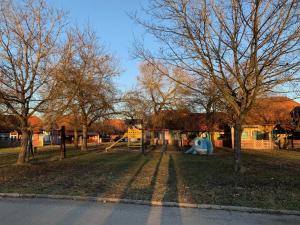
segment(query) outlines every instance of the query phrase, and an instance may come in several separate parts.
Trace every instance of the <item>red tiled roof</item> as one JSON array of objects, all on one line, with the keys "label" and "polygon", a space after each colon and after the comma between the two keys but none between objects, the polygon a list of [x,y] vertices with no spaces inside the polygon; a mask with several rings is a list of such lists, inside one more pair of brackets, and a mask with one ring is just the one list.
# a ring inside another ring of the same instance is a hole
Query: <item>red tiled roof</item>
[{"label": "red tiled roof", "polygon": [[32,116],[28,118],[28,122],[34,133],[39,133],[43,131],[43,123],[42,119],[38,118],[40,117],[34,116]]},{"label": "red tiled roof", "polygon": [[42,121],[39,117],[35,116],[31,116],[28,120],[29,125],[32,127],[42,127],[43,122]]},{"label": "red tiled roof", "polygon": [[286,97],[270,97],[268,98],[258,99],[257,102],[249,113],[246,119],[245,123],[249,125],[269,125],[282,124],[286,125],[291,124],[291,118],[290,113],[296,106],[300,106],[300,104],[297,102],[293,100]]},{"label": "red tiled roof", "polygon": [[161,129],[180,130],[188,132],[197,131],[208,131],[212,129],[217,132],[225,123],[226,119],[226,114],[219,112],[215,114],[215,122],[213,128],[209,127],[213,124],[209,122],[209,119],[206,113],[193,113],[186,111],[170,110],[168,111],[162,111],[157,117],[153,116],[150,123],[147,127],[150,129]]},{"label": "red tiled roof", "polygon": [[96,129],[100,131],[101,132],[111,133],[112,134],[117,133],[121,133],[126,132],[126,131],[128,127],[125,121],[120,119],[106,119],[108,120],[104,120],[103,122],[96,125],[94,125],[98,127]]},{"label": "red tiled roof", "polygon": [[65,126],[65,129],[68,130],[74,130],[74,127],[77,126],[78,126],[78,120],[74,117],[76,116],[68,115],[64,115],[66,116],[62,116],[57,119],[56,122],[57,129],[59,129],[63,126]]},{"label": "red tiled roof", "polygon": [[120,119],[112,119],[104,121],[104,124],[106,124],[114,127],[120,130],[122,130],[127,129],[127,125],[125,121]]}]

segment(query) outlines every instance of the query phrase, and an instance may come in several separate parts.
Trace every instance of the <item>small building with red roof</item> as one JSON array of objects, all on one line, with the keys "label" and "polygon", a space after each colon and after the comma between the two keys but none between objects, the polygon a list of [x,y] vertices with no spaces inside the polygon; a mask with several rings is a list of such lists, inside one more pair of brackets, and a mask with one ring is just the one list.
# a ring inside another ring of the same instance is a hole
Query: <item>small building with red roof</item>
[{"label": "small building with red roof", "polygon": [[[263,98],[257,99],[256,103],[250,111],[247,116],[244,123],[243,128],[241,144],[243,149],[261,149],[288,148],[290,144],[288,137],[288,133],[293,130],[292,119],[290,115],[294,108],[300,106],[298,102],[287,97],[278,96],[280,97],[273,97]],[[300,145],[300,141],[295,140],[295,145]],[[232,146],[234,141],[232,136]],[[232,134],[234,131],[232,127]]]},{"label": "small building with red roof", "polygon": [[[209,117],[206,113],[193,113],[185,111],[168,110],[170,111],[163,111],[158,115],[148,120],[150,121],[146,126],[146,133],[148,142],[155,144],[162,144],[164,139],[168,144],[181,145],[185,145],[196,135],[209,134],[216,146],[220,146],[233,147],[234,142],[233,137],[234,130],[232,127],[232,122],[226,113],[216,112],[213,117]],[[246,118],[243,126],[242,139],[241,143],[243,149],[272,149],[277,148],[280,141],[282,146],[283,141],[288,142],[285,144],[290,144],[288,138],[288,132],[292,130],[292,124],[291,111],[296,107],[300,106],[298,102],[287,97],[267,97],[267,98],[259,98]],[[284,129],[287,135],[278,135],[278,129]],[[300,140],[295,140],[295,146],[300,145]],[[279,140],[284,136],[285,140]]]}]

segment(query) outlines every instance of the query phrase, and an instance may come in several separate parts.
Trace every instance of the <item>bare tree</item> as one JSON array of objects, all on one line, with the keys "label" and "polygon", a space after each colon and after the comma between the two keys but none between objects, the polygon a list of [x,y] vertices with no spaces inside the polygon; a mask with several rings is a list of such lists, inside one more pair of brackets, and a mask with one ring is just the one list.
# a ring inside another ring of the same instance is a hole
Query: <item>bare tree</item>
[{"label": "bare tree", "polygon": [[[187,101],[189,105],[189,109],[194,112],[204,112],[206,115],[207,125],[207,129],[208,133],[213,134],[218,128],[220,120],[220,113],[227,112],[226,108],[226,104],[222,100],[222,94],[218,90],[213,83],[206,79],[200,79],[192,83],[194,84],[193,88],[194,89],[190,91],[191,95],[187,96]],[[214,135],[211,135],[211,140],[214,145]],[[225,122],[225,118],[224,119]]]},{"label": "bare tree", "polygon": [[168,68],[159,63],[159,68],[150,64],[145,63],[140,65],[140,72],[137,78],[139,87],[143,92],[143,94],[148,103],[151,107],[152,113],[156,115],[163,110],[170,110],[177,109],[184,106],[183,101],[183,96],[189,93],[190,91],[178,83],[168,78],[165,74],[172,74],[168,76],[173,76],[176,80],[184,82],[188,82],[189,77],[178,68]]},{"label": "bare tree", "polygon": [[151,108],[145,98],[144,94],[141,89],[137,88],[126,92],[122,99],[121,114],[125,116],[127,118],[131,120],[140,119],[144,119],[150,115],[151,109]]},{"label": "bare tree", "polygon": [[195,76],[210,80],[222,95],[225,101],[232,110],[232,115],[234,119],[234,159],[235,171],[239,171],[241,167],[240,161],[242,125],[247,114],[257,98],[265,93],[275,89],[280,85],[292,80],[296,77],[300,67],[300,33],[299,0],[251,0],[247,1],[237,0],[226,1],[208,0],[195,1],[191,0],[153,0],[145,11],[151,16],[151,21],[146,21],[136,18],[145,28],[151,34],[160,41],[162,45],[158,54],[156,55],[144,49],[142,45],[137,46],[137,55],[142,59],[154,64],[154,59],[158,58],[165,64],[172,64],[185,69]]},{"label": "bare tree", "polygon": [[61,61],[61,65],[60,70],[57,71],[57,78],[62,85],[58,91],[65,98],[68,103],[68,111],[78,114],[78,117],[81,123],[83,135],[81,150],[87,150],[87,137],[88,129],[95,121],[108,115],[114,113],[114,107],[115,87],[112,80],[114,76],[118,74],[118,68],[114,59],[111,55],[107,54],[102,46],[100,46],[97,38],[94,32],[89,27],[85,30],[81,31],[77,28],[70,31],[68,35],[68,42],[64,49],[64,56]]},{"label": "bare tree", "polygon": [[[138,80],[138,87],[142,93],[143,99],[148,106],[150,114],[152,114],[147,117],[152,121],[148,121],[148,124],[152,124],[152,128],[159,126],[164,129],[165,127],[165,122],[166,118],[163,116],[167,115],[162,111],[171,110],[177,110],[187,108],[187,106],[184,100],[186,95],[190,94],[190,90],[180,84],[179,81],[183,83],[190,83],[189,76],[185,73],[179,68],[175,67],[167,67],[157,62],[156,66],[148,63],[141,64],[140,69],[140,73],[137,78]],[[165,146],[165,138],[163,132],[163,143]],[[176,82],[168,77],[170,77],[174,79],[179,82]],[[169,76],[165,76],[166,73]],[[154,139],[154,135],[152,134],[152,135]]]},{"label": "bare tree", "polygon": [[151,113],[151,107],[148,103],[146,99],[142,90],[137,88],[129,91],[123,96],[122,101],[121,110],[121,114],[126,117],[125,118],[129,119],[130,123],[135,126],[137,121],[141,124],[142,136],[141,144],[142,152],[145,153],[144,131],[144,127]]},{"label": "bare tree", "polygon": [[6,106],[8,110],[20,120],[20,127],[22,134],[22,144],[17,163],[21,164],[25,162],[25,157],[29,135],[29,129],[28,118],[38,111],[51,96],[54,83],[51,74],[56,65],[58,41],[64,24],[64,13],[49,6],[42,0],[22,0],[24,1],[3,0],[0,4],[0,96],[1,102]]}]

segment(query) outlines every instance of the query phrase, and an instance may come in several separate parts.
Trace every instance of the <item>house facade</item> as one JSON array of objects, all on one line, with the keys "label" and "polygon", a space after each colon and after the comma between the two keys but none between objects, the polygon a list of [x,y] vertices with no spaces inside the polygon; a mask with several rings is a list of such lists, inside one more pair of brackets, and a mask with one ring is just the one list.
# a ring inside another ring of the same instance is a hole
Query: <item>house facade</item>
[{"label": "house facade", "polygon": [[[49,126],[49,124],[45,123],[42,119],[37,116],[31,116],[28,120],[28,124],[30,125],[30,129],[32,133],[32,141],[33,147],[39,147],[52,144],[60,144],[60,130],[61,126],[66,126],[66,143],[74,143],[74,133],[75,129],[74,120],[72,117],[66,116],[60,118]],[[19,128],[18,124],[18,120],[13,116],[8,115],[3,117],[3,121],[8,121],[9,117],[12,122],[7,125],[0,126],[0,147],[16,147],[20,145],[22,137],[22,134]],[[99,133],[91,129],[88,133],[88,143],[93,143],[97,144],[100,143],[100,138]],[[82,133],[81,129],[76,129],[77,131],[79,143],[80,144],[82,138]],[[13,120],[10,118],[14,118]]]},{"label": "house facade", "polygon": [[[64,125],[65,129],[66,143],[70,144],[74,144],[75,135],[77,135],[79,144],[81,144],[82,140],[82,128],[80,124],[80,118],[70,115],[65,115],[58,118],[44,129],[44,145],[57,144],[61,144],[60,130]],[[87,142],[97,144],[101,142],[99,134],[95,129],[91,128],[90,128],[87,134]]]},{"label": "house facade", "polygon": [[[286,97],[270,97],[258,99],[256,103],[248,115],[243,126],[243,130],[241,140],[241,145],[242,149],[267,149],[286,148],[290,148],[291,142],[289,138],[289,133],[292,129],[292,120],[290,114],[292,110],[296,107],[300,105],[299,103],[293,100]],[[294,140],[294,147],[296,148],[300,147],[300,140]],[[231,128],[232,140],[232,147],[234,142],[234,130],[235,129]]]},{"label": "house facade", "polygon": [[[217,113],[214,117],[214,121],[210,121],[211,118],[205,113],[194,113],[186,111],[172,110],[174,111],[164,111],[159,115],[155,118],[150,118],[149,122],[146,126],[145,132],[146,136],[146,141],[148,144],[157,145],[167,144],[182,147],[190,145],[192,140],[197,136],[205,135],[210,138],[213,142],[215,146],[223,146],[223,141],[221,137],[224,137],[225,118],[222,113]],[[224,122],[221,121],[224,119]]]},{"label": "house facade", "polygon": [[[165,111],[155,119],[150,119],[150,123],[146,125],[146,141],[150,144],[162,144],[164,143],[172,145],[182,146],[189,145],[192,139],[197,135],[201,135],[206,134],[213,142],[215,146],[234,148],[234,129],[230,120],[225,113],[216,113],[213,118],[214,121],[210,121],[211,118],[205,113],[193,113],[185,111]],[[242,149],[264,149],[291,148],[292,143],[294,148],[300,148],[300,138],[296,138],[291,140],[291,133],[293,129],[292,124],[291,111],[296,107],[300,107],[299,103],[286,97],[270,97],[258,99],[256,103],[246,118],[243,127],[241,142]],[[298,131],[299,135],[300,136],[300,131]]]}]

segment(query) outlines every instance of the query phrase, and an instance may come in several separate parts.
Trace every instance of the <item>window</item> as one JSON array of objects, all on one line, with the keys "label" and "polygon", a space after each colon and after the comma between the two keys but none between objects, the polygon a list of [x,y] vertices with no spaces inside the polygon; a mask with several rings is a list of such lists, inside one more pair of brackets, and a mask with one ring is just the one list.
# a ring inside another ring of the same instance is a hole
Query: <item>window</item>
[{"label": "window", "polygon": [[248,132],[243,131],[242,134],[241,139],[243,140],[248,139],[248,135],[249,137]]},{"label": "window", "polygon": [[253,134],[254,139],[257,140],[269,140],[269,136],[267,132],[258,131],[254,131]]}]

